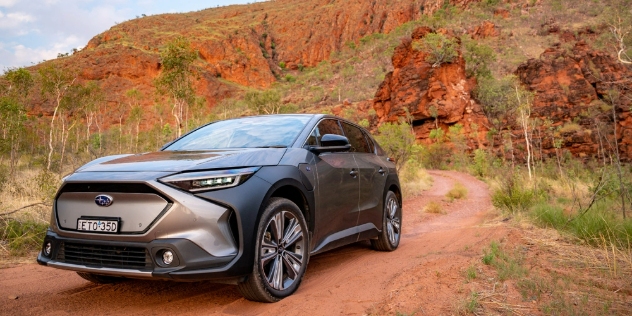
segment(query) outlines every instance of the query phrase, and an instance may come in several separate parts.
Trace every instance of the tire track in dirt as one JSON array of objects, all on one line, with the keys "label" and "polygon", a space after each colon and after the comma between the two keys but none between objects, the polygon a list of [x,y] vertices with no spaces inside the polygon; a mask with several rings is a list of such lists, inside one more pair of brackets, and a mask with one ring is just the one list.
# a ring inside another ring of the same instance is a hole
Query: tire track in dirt
[{"label": "tire track in dirt", "polygon": [[[402,240],[397,251],[389,253],[372,251],[368,242],[361,242],[312,257],[300,288],[294,295],[274,304],[251,303],[241,297],[234,286],[204,282],[184,283],[134,280],[114,285],[92,286],[72,272],[52,269],[32,264],[27,264],[0,270],[0,315],[36,314],[66,315],[70,314],[191,315],[203,314],[208,315],[310,314],[319,315],[382,313],[394,313],[399,305],[415,309],[418,302],[432,303],[428,300],[420,300],[410,304],[400,300],[401,293],[423,293],[428,296],[450,297],[454,290],[448,281],[436,277],[433,271],[456,271],[465,263],[475,257],[476,245],[483,244],[494,235],[493,229],[487,229],[477,226],[491,207],[487,185],[471,176],[451,171],[428,171],[434,179],[432,188],[415,198],[404,201],[403,228]],[[465,199],[449,203],[444,197],[457,181],[469,190]],[[440,202],[448,214],[444,215],[422,213],[423,207],[431,201]],[[430,306],[419,307],[426,310],[445,310],[442,305],[434,309]],[[18,300],[7,300],[8,295],[19,295]]]}]

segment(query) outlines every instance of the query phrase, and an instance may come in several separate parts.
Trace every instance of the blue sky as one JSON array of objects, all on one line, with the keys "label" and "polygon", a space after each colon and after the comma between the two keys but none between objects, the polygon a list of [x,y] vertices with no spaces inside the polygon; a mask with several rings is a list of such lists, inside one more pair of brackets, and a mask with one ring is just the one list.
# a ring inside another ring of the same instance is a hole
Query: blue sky
[{"label": "blue sky", "polygon": [[143,14],[150,15],[163,13],[189,12],[213,7],[234,4],[243,4],[263,1],[261,0],[184,0],[178,1],[156,0],[141,0],[135,1],[111,0],[0,0],[0,74],[8,68],[29,66],[45,60],[56,58],[57,54],[70,52],[71,48],[83,48],[92,37],[108,29],[115,24],[134,18]]}]

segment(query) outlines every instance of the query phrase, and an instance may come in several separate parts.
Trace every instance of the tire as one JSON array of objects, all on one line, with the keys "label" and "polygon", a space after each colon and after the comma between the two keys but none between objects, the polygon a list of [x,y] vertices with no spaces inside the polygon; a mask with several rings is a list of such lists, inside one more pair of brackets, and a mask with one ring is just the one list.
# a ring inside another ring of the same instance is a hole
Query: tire
[{"label": "tire", "polygon": [[109,276],[90,273],[84,272],[76,272],[78,275],[84,279],[94,283],[101,284],[110,284],[122,282],[126,280],[125,278],[121,277]]},{"label": "tire", "polygon": [[377,239],[372,239],[371,244],[374,249],[380,251],[393,251],[398,248],[400,242],[401,236],[402,210],[401,204],[394,192],[388,191],[385,198],[382,225],[382,230]]},{"label": "tire", "polygon": [[268,201],[258,226],[255,247],[255,258],[252,272],[245,281],[238,284],[238,290],[247,300],[269,303],[278,301],[294,293],[299,286],[304,274],[309,260],[308,241],[309,236],[305,219],[300,209],[290,200],[283,198],[272,198]]}]

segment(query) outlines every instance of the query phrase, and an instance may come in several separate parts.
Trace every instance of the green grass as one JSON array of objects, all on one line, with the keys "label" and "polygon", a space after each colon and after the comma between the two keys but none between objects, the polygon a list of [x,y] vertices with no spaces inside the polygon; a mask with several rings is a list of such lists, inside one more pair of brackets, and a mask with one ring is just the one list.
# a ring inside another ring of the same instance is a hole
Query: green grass
[{"label": "green grass", "polygon": [[476,267],[473,265],[471,265],[467,268],[466,273],[466,279],[469,281],[473,280],[477,278],[477,274]]},{"label": "green grass", "polygon": [[623,220],[611,210],[614,206],[612,201],[597,202],[594,207],[582,215],[578,215],[574,214],[572,217],[565,214],[561,206],[553,205],[546,203],[540,203],[535,205],[530,215],[537,224],[544,227],[554,228],[560,231],[569,233],[593,245],[599,245],[604,241],[611,244],[626,248],[632,244],[632,219]]},{"label": "green grass", "polygon": [[0,219],[0,241],[8,246],[7,249],[10,255],[15,256],[22,256],[41,247],[48,224],[33,220],[5,219]]},{"label": "green grass", "polygon": [[479,299],[479,294],[476,292],[472,292],[467,300],[466,299],[465,306],[465,310],[470,313],[474,313],[480,306]]},{"label": "green grass", "polygon": [[484,264],[494,266],[498,273],[498,277],[501,282],[509,279],[519,279],[527,274],[527,270],[522,265],[522,258],[517,254],[509,254],[504,250],[503,250],[498,242],[492,241],[489,248],[484,250],[484,254],[482,260]]}]

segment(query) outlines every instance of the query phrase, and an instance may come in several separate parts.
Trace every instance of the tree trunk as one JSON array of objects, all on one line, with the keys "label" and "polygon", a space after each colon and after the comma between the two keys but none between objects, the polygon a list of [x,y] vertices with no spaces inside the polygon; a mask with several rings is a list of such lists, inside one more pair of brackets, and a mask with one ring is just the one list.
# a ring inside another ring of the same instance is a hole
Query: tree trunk
[{"label": "tree trunk", "polygon": [[49,151],[47,161],[47,165],[46,170],[50,171],[51,162],[53,150],[54,150],[53,143],[53,139],[54,123],[58,110],[60,106],[61,98],[61,92],[62,91],[58,90],[57,91],[56,105],[54,111],[53,116],[51,119],[49,135]]}]

